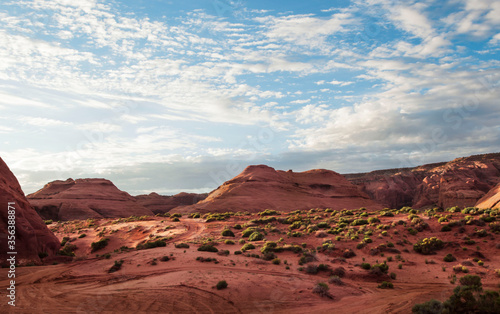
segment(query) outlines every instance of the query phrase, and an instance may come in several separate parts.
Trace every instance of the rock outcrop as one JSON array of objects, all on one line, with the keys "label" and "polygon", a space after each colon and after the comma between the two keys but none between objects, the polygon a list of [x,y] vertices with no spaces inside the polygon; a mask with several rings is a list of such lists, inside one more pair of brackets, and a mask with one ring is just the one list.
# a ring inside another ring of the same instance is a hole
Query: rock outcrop
[{"label": "rock outcrop", "polygon": [[346,178],[358,187],[361,191],[365,192],[374,200],[390,208],[400,208],[404,206],[411,206],[417,208],[436,206],[444,208],[455,206],[464,207],[473,206],[493,187],[500,182],[500,154],[485,154],[456,159],[450,162],[425,165],[413,168],[383,170],[359,174],[346,174]]},{"label": "rock outcrop", "polygon": [[495,208],[500,209],[500,184],[497,185],[497,186],[492,189],[483,197],[476,203],[475,207],[486,209],[484,208]]},{"label": "rock outcrop", "polygon": [[173,209],[179,206],[193,205],[200,201],[204,200],[208,195],[208,193],[201,194],[181,192],[181,193],[171,196],[166,196],[157,194],[153,192],[147,195],[140,195],[136,196],[137,202],[154,213],[156,214],[160,213],[161,214],[168,212]]},{"label": "rock outcrop", "polygon": [[365,193],[361,192],[352,184],[341,175],[333,171],[320,169],[301,172],[279,171],[264,165],[248,167],[236,177],[226,182],[215,190],[211,192],[205,200],[199,202],[195,205],[177,208],[176,211],[183,212],[198,212],[202,213],[211,212],[242,211],[255,212],[270,209],[285,211],[302,210],[314,208],[351,209],[356,209],[361,207],[372,208],[382,208],[379,204],[370,199]]},{"label": "rock outcrop", "polygon": [[127,193],[120,190],[109,180],[101,179],[68,179],[64,181],[54,181],[47,184],[40,190],[27,196],[31,204],[43,219],[48,219],[65,221],[69,220],[95,218],[113,218],[149,215],[153,215],[152,211],[139,204],[135,198]]},{"label": "rock outcrop", "polygon": [[[20,265],[30,263],[39,264],[41,261],[38,253],[46,253],[50,256],[55,254],[60,247],[60,242],[47,227],[39,216],[29,203],[22,190],[17,179],[2,159],[0,158],[0,228],[0,264],[6,266],[7,252],[16,251],[16,264]],[[8,207],[10,202],[15,210],[15,246],[14,250],[8,247],[8,236],[10,236],[8,226],[10,220]]]}]

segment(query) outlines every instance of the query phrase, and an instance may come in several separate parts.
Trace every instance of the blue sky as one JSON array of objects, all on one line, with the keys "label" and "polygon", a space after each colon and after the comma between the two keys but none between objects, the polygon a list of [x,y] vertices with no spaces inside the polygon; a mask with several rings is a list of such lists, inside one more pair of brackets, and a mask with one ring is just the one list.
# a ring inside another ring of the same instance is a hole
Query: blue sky
[{"label": "blue sky", "polygon": [[179,1],[20,0],[2,2],[0,8],[0,156],[9,164],[27,193],[36,191],[49,181],[68,178],[101,177],[110,179],[120,188],[132,194],[155,192],[166,194],[210,191],[251,164],[266,164],[278,169],[300,171],[316,168],[325,168],[344,173],[413,166],[475,154],[500,151],[499,61],[500,41],[500,2],[491,0],[405,1],[378,0],[360,1],[229,1],[225,0]]}]

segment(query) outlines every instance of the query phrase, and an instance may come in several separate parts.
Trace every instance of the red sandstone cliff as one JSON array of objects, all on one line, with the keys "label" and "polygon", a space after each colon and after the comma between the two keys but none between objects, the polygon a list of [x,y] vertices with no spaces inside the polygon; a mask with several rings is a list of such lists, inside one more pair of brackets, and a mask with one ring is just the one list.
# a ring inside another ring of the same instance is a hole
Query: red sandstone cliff
[{"label": "red sandstone cliff", "polygon": [[473,206],[492,188],[500,182],[500,154],[496,153],[459,158],[446,163],[432,164],[412,168],[385,170],[359,174],[346,174],[346,178],[358,187],[361,191],[365,192],[373,199],[388,207],[395,208],[406,206],[412,206],[416,208],[435,206],[446,208],[454,206],[464,207]]},{"label": "red sandstone cliff", "polygon": [[46,253],[50,256],[55,254],[60,247],[60,242],[47,227],[37,213],[30,205],[25,196],[16,178],[2,159],[0,158],[0,239],[0,264],[5,265],[7,257],[5,253],[12,251],[7,247],[8,227],[8,203],[13,201],[15,210],[15,247],[17,264],[35,263],[40,264],[39,253]]},{"label": "red sandstone cliff", "polygon": [[160,195],[156,193],[151,193],[147,195],[140,195],[136,196],[137,202],[154,213],[165,213],[179,206],[191,205],[195,204],[200,201],[205,199],[208,195],[208,193],[201,194],[180,192],[180,193],[172,196],[168,196]]}]

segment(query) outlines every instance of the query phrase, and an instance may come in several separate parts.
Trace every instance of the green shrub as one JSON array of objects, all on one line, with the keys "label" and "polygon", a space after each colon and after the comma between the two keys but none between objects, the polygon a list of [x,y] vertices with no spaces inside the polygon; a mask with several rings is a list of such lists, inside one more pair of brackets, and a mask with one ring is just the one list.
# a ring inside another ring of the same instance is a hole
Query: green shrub
[{"label": "green shrub", "polygon": [[442,313],[443,309],[444,308],[442,303],[441,302],[434,299],[431,300],[421,304],[415,304],[412,309],[413,314],[414,313],[421,314],[438,314]]},{"label": "green shrub", "polygon": [[185,243],[177,243],[179,244],[175,244],[175,248],[188,248],[190,247],[189,244]]},{"label": "green shrub", "polygon": [[226,281],[224,280],[220,281],[216,284],[216,286],[217,290],[219,290],[227,288],[228,285]]},{"label": "green shrub", "polygon": [[63,237],[62,241],[61,242],[61,246],[63,246],[71,239],[68,237]]},{"label": "green shrub", "polygon": [[226,244],[230,245],[234,245],[236,243],[232,240],[227,239],[223,242]]},{"label": "green shrub", "polygon": [[281,261],[279,258],[274,258],[272,261],[273,264],[278,265],[282,262]]},{"label": "green shrub", "polygon": [[218,252],[218,250],[217,248],[210,244],[205,244],[201,246],[196,250],[200,251],[213,252]]},{"label": "green shrub", "polygon": [[263,239],[264,237],[264,235],[259,232],[253,232],[249,237],[249,241],[259,241]]},{"label": "green shrub", "polygon": [[376,223],[380,223],[380,219],[379,219],[375,217],[371,217],[367,219],[367,221],[369,224]]},{"label": "green shrub", "polygon": [[49,225],[53,223],[53,220],[44,220],[44,223],[47,225]]},{"label": "green shrub", "polygon": [[259,212],[258,215],[263,216],[275,215],[279,215],[281,214],[276,211],[277,210],[271,210],[267,209],[262,212]]},{"label": "green shrub", "polygon": [[235,229],[239,230],[243,228],[242,227],[240,224],[236,224],[234,227],[234,229]]},{"label": "green shrub", "polygon": [[448,232],[452,230],[452,228],[447,224],[448,225],[443,225],[441,228],[441,232]]},{"label": "green shrub", "polygon": [[353,226],[363,225],[368,224],[368,221],[364,219],[358,219],[354,220],[351,224]]},{"label": "green shrub", "polygon": [[103,248],[107,246],[109,241],[109,238],[103,238],[96,242],[92,242],[91,245],[91,252],[94,252]]},{"label": "green shrub", "polygon": [[386,263],[382,263],[380,264],[376,264],[372,265],[370,269],[372,273],[376,274],[380,274],[384,273],[386,274],[388,273],[389,265],[385,264]]},{"label": "green shrub", "polygon": [[321,296],[329,296],[329,292],[328,294],[329,289],[328,285],[326,283],[320,282],[313,288],[312,292],[320,295]]},{"label": "green shrub", "polygon": [[120,270],[124,261],[122,260],[118,260],[120,261],[115,261],[113,266],[108,270],[108,273],[112,273],[117,271]]},{"label": "green shrub", "polygon": [[77,246],[73,244],[69,244],[69,243],[62,248],[58,251],[59,256],[60,255],[67,256],[75,256],[74,251],[75,250],[77,249]]},{"label": "green shrub", "polygon": [[230,229],[226,229],[222,231],[222,236],[226,236],[235,237],[234,233]]},{"label": "green shrub", "polygon": [[446,262],[451,262],[456,261],[456,259],[452,254],[448,254],[442,259]]},{"label": "green shrub", "polygon": [[86,237],[86,234],[84,233],[82,234],[77,238],[82,238]]},{"label": "green shrub", "polygon": [[369,270],[371,267],[372,266],[368,263],[362,263],[361,265],[361,269],[362,268],[366,270]]},{"label": "green shrub", "polygon": [[254,245],[250,243],[247,243],[243,245],[241,249],[242,252],[244,252],[248,250],[255,249],[255,246]]},{"label": "green shrub", "polygon": [[413,249],[418,253],[426,255],[434,253],[434,251],[438,250],[443,248],[444,244],[441,240],[435,237],[430,237],[432,238],[426,238],[419,240],[415,245],[414,243]]},{"label": "green shrub", "polygon": [[253,227],[245,229],[242,233],[242,237],[248,237],[255,232],[256,232],[258,231],[254,228]]},{"label": "green shrub", "polygon": [[383,281],[379,286],[378,284],[378,288],[383,289],[393,289],[394,287],[392,283],[390,282]]},{"label": "green shrub", "polygon": [[159,247],[165,247],[166,245],[166,241],[161,239],[155,241],[138,244],[136,247],[137,250],[148,249]]},{"label": "green shrub", "polygon": [[344,283],[340,277],[335,275],[331,277],[330,277],[328,282],[331,284],[334,284],[339,286],[344,285]]}]

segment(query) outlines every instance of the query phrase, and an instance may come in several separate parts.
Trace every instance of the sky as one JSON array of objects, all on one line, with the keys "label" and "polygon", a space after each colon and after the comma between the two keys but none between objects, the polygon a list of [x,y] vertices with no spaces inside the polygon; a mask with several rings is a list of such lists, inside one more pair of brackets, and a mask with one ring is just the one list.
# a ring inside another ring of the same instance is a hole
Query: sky
[{"label": "sky", "polygon": [[321,168],[347,173],[413,166],[477,154],[500,151],[500,0],[478,0],[392,1],[388,0],[317,1],[141,0],[15,0],[0,3],[0,155],[18,178],[25,193],[33,193],[50,181],[71,178],[107,178],[132,195],[154,192],[170,195],[182,192],[209,192],[253,164],[265,164],[277,169],[299,171]]}]

